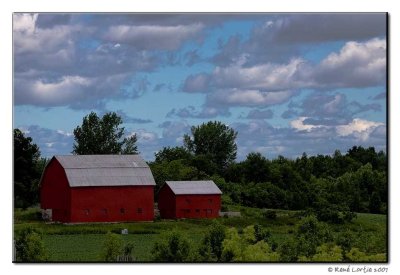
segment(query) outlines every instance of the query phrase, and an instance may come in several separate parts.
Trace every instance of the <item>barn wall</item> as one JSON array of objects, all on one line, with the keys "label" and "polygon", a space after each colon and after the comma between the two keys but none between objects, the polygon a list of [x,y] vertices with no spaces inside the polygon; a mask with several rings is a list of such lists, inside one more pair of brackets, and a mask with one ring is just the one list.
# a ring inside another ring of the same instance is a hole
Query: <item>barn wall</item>
[{"label": "barn wall", "polygon": [[160,217],[164,219],[172,219],[176,218],[175,213],[175,196],[174,194],[168,185],[164,184],[162,188],[160,190],[158,194],[158,208],[160,211]]},{"label": "barn wall", "polygon": [[47,166],[44,172],[41,183],[40,189],[41,209],[52,209],[52,221],[68,222],[70,219],[70,213],[71,193],[69,185],[63,168],[57,160],[53,158]]},{"label": "barn wall", "polygon": [[130,221],[152,221],[154,218],[154,201],[153,186],[115,186],[113,187],[76,187],[72,188],[71,201],[72,209],[71,218],[71,222],[107,222]]},{"label": "barn wall", "polygon": [[180,195],[176,196],[176,218],[215,218],[219,216],[219,212],[221,207],[221,195],[214,194],[216,195]]}]

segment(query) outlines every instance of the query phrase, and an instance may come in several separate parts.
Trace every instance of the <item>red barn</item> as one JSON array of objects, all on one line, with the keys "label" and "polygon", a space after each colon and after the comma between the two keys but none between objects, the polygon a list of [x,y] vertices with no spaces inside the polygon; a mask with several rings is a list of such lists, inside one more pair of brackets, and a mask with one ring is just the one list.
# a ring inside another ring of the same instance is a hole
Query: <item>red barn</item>
[{"label": "red barn", "polygon": [[171,219],[180,218],[214,218],[218,217],[221,206],[221,195],[222,193],[213,181],[167,181],[161,188],[158,194],[158,206],[161,218]]},{"label": "red barn", "polygon": [[68,156],[54,156],[47,165],[43,173],[40,184],[41,208],[51,213],[52,220],[66,223],[87,222],[110,222],[133,221],[151,221],[154,217],[154,190],[155,182],[149,167],[139,155],[70,155]]}]

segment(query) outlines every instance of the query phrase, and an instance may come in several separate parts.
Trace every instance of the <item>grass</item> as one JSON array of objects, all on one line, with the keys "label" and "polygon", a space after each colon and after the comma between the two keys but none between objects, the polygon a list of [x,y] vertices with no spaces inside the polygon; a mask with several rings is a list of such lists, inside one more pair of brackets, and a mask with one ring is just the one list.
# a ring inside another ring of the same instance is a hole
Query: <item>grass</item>
[{"label": "grass", "polygon": [[[129,235],[121,235],[125,243],[129,241],[134,243],[133,254],[137,261],[143,262],[151,261],[151,251],[154,244],[160,237],[162,233],[174,229],[186,235],[194,246],[198,246],[212,221],[207,219],[191,220],[162,220],[148,223],[140,222],[136,223],[86,224],[65,225],[61,224],[48,224],[40,221],[37,208],[23,210],[14,210],[14,230],[16,235],[25,227],[33,227],[42,233],[44,244],[50,255],[50,261],[59,262],[98,261],[106,233],[110,231],[118,234],[123,229],[128,229]],[[275,210],[277,214],[276,219],[267,219],[262,216],[265,210],[234,205],[229,207],[229,211],[241,211],[241,217],[219,218],[219,222],[228,227],[235,227],[239,230],[250,225],[259,224],[270,230],[272,239],[279,245],[295,232],[300,219],[297,211]],[[344,225],[329,225],[336,238],[345,232],[350,232],[353,246],[368,253],[387,253],[386,241],[387,237],[386,224],[386,215],[366,214],[358,214],[356,219],[352,222]]]}]

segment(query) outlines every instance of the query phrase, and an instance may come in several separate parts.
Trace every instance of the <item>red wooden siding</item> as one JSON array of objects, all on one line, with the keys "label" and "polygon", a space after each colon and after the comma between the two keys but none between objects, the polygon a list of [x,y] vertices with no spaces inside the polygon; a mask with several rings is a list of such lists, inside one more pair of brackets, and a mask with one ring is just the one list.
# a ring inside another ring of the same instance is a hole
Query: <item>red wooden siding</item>
[{"label": "red wooden siding", "polygon": [[158,197],[158,207],[160,211],[160,216],[165,219],[186,218],[218,218],[221,206],[221,194],[203,195],[196,194],[188,195],[175,195],[166,183],[159,192]]},{"label": "red wooden siding", "polygon": [[175,195],[172,191],[168,185],[164,185],[160,190],[158,194],[158,207],[160,211],[160,214],[161,218],[168,219],[172,219],[176,218],[176,214],[175,211],[176,207],[175,200]]},{"label": "red wooden siding", "polygon": [[52,219],[55,221],[66,222],[70,222],[71,194],[71,189],[69,186],[68,181],[63,168],[60,164],[56,159],[52,159],[48,165],[43,175],[40,191],[41,203],[41,209],[52,209]]},{"label": "red wooden siding", "polygon": [[113,187],[78,187],[72,188],[72,199],[71,201],[72,209],[71,222],[107,222],[130,221],[152,221],[154,216],[153,186],[115,186]]},{"label": "red wooden siding", "polygon": [[176,195],[176,218],[216,218],[219,216],[219,212],[221,207],[221,195],[217,194],[211,195]]}]

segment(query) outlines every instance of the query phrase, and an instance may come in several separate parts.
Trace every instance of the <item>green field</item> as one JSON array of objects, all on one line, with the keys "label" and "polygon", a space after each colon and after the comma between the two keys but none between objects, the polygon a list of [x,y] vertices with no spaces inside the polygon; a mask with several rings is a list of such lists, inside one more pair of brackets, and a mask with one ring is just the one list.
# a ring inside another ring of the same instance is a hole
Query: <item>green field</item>
[{"label": "green field", "polygon": [[[50,260],[55,262],[100,261],[100,255],[106,233],[110,231],[117,233],[126,228],[130,231],[128,235],[121,235],[125,242],[134,242],[133,254],[136,261],[146,262],[151,260],[151,251],[154,244],[162,235],[159,234],[175,229],[185,235],[192,243],[193,247],[198,247],[208,227],[213,222],[209,220],[164,220],[151,222],[99,224],[77,224],[73,225],[55,224],[46,224],[38,219],[38,209],[32,208],[25,211],[17,209],[14,214],[14,230],[15,234],[27,227],[32,227],[38,230],[42,235],[45,248],[49,252]],[[338,236],[344,232],[349,232],[352,237],[351,241],[352,245],[367,253],[374,254],[387,252],[386,244],[387,242],[386,215],[366,214],[358,214],[356,219],[344,225],[328,225],[334,236]],[[270,220],[263,217],[261,209],[236,206],[232,206],[230,210],[240,211],[242,216],[231,218],[219,218],[220,223],[228,227],[234,227],[240,230],[249,225],[259,224],[270,230],[272,240],[278,245],[288,237],[294,235],[300,219],[297,211],[276,210],[278,218]]]}]

